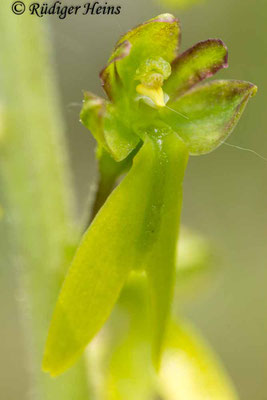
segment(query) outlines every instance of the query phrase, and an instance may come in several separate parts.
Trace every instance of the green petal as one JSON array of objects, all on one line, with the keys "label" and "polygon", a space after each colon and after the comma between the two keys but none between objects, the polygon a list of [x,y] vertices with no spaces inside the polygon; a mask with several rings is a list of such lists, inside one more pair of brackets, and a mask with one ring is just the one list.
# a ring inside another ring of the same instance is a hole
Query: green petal
[{"label": "green petal", "polygon": [[97,141],[107,152],[109,152],[116,161],[120,161],[126,158],[133,149],[137,146],[139,139],[122,121],[121,117],[117,112],[115,107],[110,103],[101,98],[90,93],[86,92],[84,96],[84,102],[80,117],[83,124],[90,130]]},{"label": "green petal", "polygon": [[163,358],[160,379],[162,391],[162,397],[167,400],[183,399],[190,400],[204,400],[208,399],[217,400],[237,400],[238,397],[229,379],[223,369],[220,363],[211,350],[200,336],[187,324],[179,324],[173,323],[169,332],[166,345],[166,351]]},{"label": "green petal", "polygon": [[[123,86],[123,90],[130,91],[134,89],[137,84],[134,80],[136,71],[141,63],[147,59],[160,56],[166,61],[170,63],[177,56],[180,40],[180,28],[178,20],[169,14],[162,14],[138,26],[130,31],[119,40],[109,61],[111,64],[101,75],[105,89],[111,98],[113,93],[119,92],[119,76]],[[118,75],[116,78],[116,72]]]},{"label": "green petal", "polygon": [[164,108],[161,112],[162,119],[170,125],[179,135],[187,145],[191,154],[198,155],[207,153],[218,147],[228,136],[232,131],[237,123],[247,103],[249,98],[255,94],[257,90],[256,86],[248,82],[232,80],[219,80],[203,85],[193,89],[173,103],[169,104],[171,108]]},{"label": "green petal", "polygon": [[163,89],[172,97],[176,97],[182,94],[201,81],[213,75],[222,68],[228,67],[227,61],[228,55],[227,48],[221,40],[217,39],[211,39],[197,43],[175,59],[172,64],[172,73],[170,77],[166,82]]}]

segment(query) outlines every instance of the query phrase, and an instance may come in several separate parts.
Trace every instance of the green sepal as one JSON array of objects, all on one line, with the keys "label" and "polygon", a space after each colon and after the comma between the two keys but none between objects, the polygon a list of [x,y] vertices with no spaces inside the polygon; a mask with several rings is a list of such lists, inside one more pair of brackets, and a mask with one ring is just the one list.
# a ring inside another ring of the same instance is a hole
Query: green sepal
[{"label": "green sepal", "polygon": [[227,58],[228,60],[228,53],[225,45],[220,39],[208,39],[208,40],[200,42],[190,48],[175,59],[172,64],[172,73],[171,75],[164,85],[164,90],[172,99],[178,97],[201,81],[213,75],[222,68],[228,67]]},{"label": "green sepal", "polygon": [[84,96],[83,105],[82,109],[80,113],[80,120],[85,127],[90,130],[97,142],[105,148],[107,147],[104,135],[103,128],[103,120],[105,111],[106,101],[90,92],[84,92]]},{"label": "green sepal", "polygon": [[97,141],[107,152],[109,152],[116,161],[120,161],[126,158],[138,144],[139,139],[129,127],[129,126],[123,123],[121,115],[119,115],[117,110],[113,104],[95,95],[85,91],[83,106],[80,115],[81,123],[90,130]]},{"label": "green sepal", "polygon": [[110,100],[115,101],[119,99],[123,96],[123,89],[121,80],[118,74],[117,67],[117,62],[124,58],[128,56],[131,50],[131,43],[126,40],[118,44],[113,53],[110,59],[108,64],[100,73],[100,77],[102,84],[103,88],[108,96]]},{"label": "green sepal", "polygon": [[170,63],[174,59],[178,52],[180,44],[180,27],[178,19],[170,14],[166,13],[157,16],[132,29],[122,37],[117,43],[116,47],[125,41],[130,41],[132,48],[130,55],[132,57],[136,56],[138,64],[147,58],[160,56]]},{"label": "green sepal", "polygon": [[179,135],[188,147],[190,154],[197,155],[208,153],[212,151],[225,141],[236,125],[249,99],[258,91],[256,86],[248,82],[233,80],[219,80],[196,87],[169,105],[173,109],[167,108],[161,111],[161,118],[173,128]]},{"label": "green sepal", "polygon": [[180,41],[180,28],[178,20],[170,14],[162,14],[142,24],[131,30],[118,41],[116,45],[113,53],[109,61],[109,65],[101,75],[104,85],[104,87],[107,92],[108,96],[113,98],[112,93],[118,93],[119,91],[128,92],[132,96],[135,91],[136,82],[135,77],[136,71],[139,67],[146,59],[162,57],[166,61],[171,63],[178,53]]}]

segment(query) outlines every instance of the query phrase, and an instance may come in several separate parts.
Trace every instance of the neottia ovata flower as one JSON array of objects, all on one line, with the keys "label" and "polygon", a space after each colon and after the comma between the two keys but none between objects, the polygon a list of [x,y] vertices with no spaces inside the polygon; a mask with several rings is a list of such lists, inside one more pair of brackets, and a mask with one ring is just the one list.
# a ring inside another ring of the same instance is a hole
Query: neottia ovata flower
[{"label": "neottia ovata flower", "polygon": [[108,178],[115,179],[128,168],[128,172],[120,184],[115,188],[99,211],[82,239],[65,280],[54,313],[48,337],[44,359],[44,369],[56,376],[72,365],[108,318],[124,284],[132,270],[144,271],[147,276],[151,324],[153,354],[154,362],[158,363],[172,299],[175,262],[182,198],[182,184],[188,156],[208,153],[220,145],[232,131],[250,97],[256,93],[256,87],[248,82],[233,80],[218,80],[202,84],[201,82],[227,66],[227,49],[221,40],[211,39],[201,42],[179,55],[180,31],[179,21],[169,14],[163,14],[131,30],[118,41],[106,67],[100,74],[107,100],[86,92],[81,117],[82,122],[93,134],[98,144],[98,155],[101,173]]}]

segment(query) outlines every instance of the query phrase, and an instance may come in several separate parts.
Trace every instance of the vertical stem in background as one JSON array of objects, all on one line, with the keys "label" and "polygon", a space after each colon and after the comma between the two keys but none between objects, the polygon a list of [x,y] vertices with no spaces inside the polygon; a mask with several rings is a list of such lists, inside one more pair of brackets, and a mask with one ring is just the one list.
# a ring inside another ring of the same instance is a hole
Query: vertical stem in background
[{"label": "vertical stem in background", "polygon": [[32,372],[35,380],[34,391],[34,398],[40,400],[87,400],[88,396],[86,373],[82,363],[55,381],[41,371],[41,361],[48,325],[64,271],[68,261],[68,248],[76,239],[76,235],[69,211],[69,184],[66,174],[65,145],[62,133],[62,126],[58,110],[57,98],[48,58],[44,32],[37,17],[28,15],[16,16],[11,11],[10,5],[7,1],[1,8],[0,19],[0,94],[2,126],[1,130],[0,153],[1,205],[4,201],[12,240],[7,251],[16,255],[13,260],[19,271],[19,280],[25,300],[24,314],[27,337],[32,338],[28,346],[31,350]]}]

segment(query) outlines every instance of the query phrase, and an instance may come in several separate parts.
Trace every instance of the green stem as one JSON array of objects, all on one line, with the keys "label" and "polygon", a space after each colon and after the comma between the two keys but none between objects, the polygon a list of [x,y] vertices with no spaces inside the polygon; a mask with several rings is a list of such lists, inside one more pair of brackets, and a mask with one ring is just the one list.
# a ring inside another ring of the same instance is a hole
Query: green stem
[{"label": "green stem", "polygon": [[136,146],[138,147],[124,160],[120,162],[116,162],[103,148],[98,148],[97,155],[98,160],[99,176],[98,184],[94,202],[93,204],[92,211],[87,228],[90,224],[100,209],[104,204],[114,188],[119,177],[124,173],[131,167],[133,158],[139,150],[140,146]]},{"label": "green stem", "polygon": [[59,379],[53,380],[41,371],[41,360],[49,322],[65,269],[69,262],[69,248],[76,242],[77,236],[70,213],[70,197],[68,176],[66,176],[65,149],[62,126],[58,110],[57,98],[47,53],[47,44],[44,39],[45,33],[37,18],[28,15],[16,16],[10,11],[10,5],[6,4],[2,9],[0,15],[0,34],[1,56],[0,64],[1,106],[0,177],[4,195],[0,202],[5,208],[5,213],[8,217],[10,237],[8,252],[16,255],[14,264],[18,267],[19,284],[25,300],[24,315],[24,322],[30,342],[27,347],[31,350],[32,373],[34,381],[33,394],[37,400],[83,400],[88,399],[86,372],[82,363]]},{"label": "green stem", "polygon": [[100,174],[97,189],[93,205],[89,223],[86,228],[87,230],[87,228],[95,217],[98,212],[105,202],[115,186],[117,176],[108,176],[106,177]]}]

